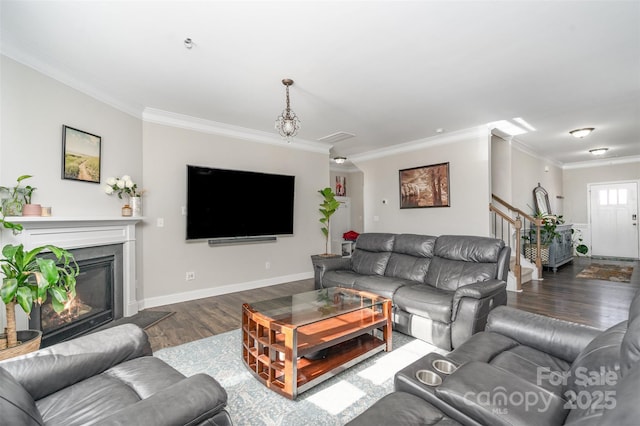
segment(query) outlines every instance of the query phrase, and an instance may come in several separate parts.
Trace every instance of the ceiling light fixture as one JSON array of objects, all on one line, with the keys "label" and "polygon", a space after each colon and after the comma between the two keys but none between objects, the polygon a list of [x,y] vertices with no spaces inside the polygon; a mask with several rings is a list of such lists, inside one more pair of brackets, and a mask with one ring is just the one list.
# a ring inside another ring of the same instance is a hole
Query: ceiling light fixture
[{"label": "ceiling light fixture", "polygon": [[281,115],[276,118],[275,127],[281,136],[286,139],[289,144],[291,142],[291,138],[296,135],[300,128],[300,121],[294,112],[290,109],[289,88],[295,82],[290,79],[283,79],[282,82],[286,89],[286,106]]},{"label": "ceiling light fixture", "polygon": [[593,131],[596,129],[594,128],[583,128],[579,129],[576,129],[569,132],[572,135],[577,138],[583,138],[587,136]]},{"label": "ceiling light fixture", "polygon": [[597,156],[605,154],[608,150],[608,148],[595,148],[597,149],[593,149],[589,150],[590,153]]},{"label": "ceiling light fixture", "polygon": [[191,38],[186,38],[184,41],[184,46],[188,49],[192,49],[193,45],[193,42]]},{"label": "ceiling light fixture", "polygon": [[343,164],[347,159],[346,157],[338,156],[336,157],[334,157],[333,160],[338,164]]}]

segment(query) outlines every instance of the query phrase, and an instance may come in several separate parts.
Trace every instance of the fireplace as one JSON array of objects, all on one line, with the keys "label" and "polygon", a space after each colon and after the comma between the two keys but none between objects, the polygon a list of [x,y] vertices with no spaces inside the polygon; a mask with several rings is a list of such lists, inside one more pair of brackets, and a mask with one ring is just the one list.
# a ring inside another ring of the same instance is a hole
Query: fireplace
[{"label": "fireplace", "polygon": [[43,334],[41,347],[44,347],[79,336],[122,317],[123,293],[123,253],[122,244],[107,245],[69,250],[73,255],[80,269],[76,287],[77,296],[63,312],[55,313],[50,298],[40,307],[36,306],[32,311],[29,322],[29,328],[41,330]]},{"label": "fireplace", "polygon": [[[113,298],[111,302],[112,319],[136,314],[138,310],[136,283],[136,225],[143,218],[135,217],[76,217],[52,216],[50,217],[20,217],[12,218],[12,222],[21,224],[24,230],[17,234],[0,227],[0,239],[3,244],[24,244],[25,248],[29,249],[48,244],[53,244],[73,252],[79,263],[92,258],[115,257],[113,267],[114,280],[112,284]],[[16,322],[18,331],[28,329],[31,321],[19,307],[16,311]],[[4,305],[0,300],[0,330],[4,328],[6,321]],[[86,313],[80,315],[85,322],[97,321],[102,322],[101,318],[86,319],[90,316]],[[86,271],[93,273],[90,268],[81,267],[81,272]],[[79,330],[79,335],[88,332],[88,330]],[[94,329],[91,323],[88,328]],[[66,339],[71,337],[60,337]]]}]

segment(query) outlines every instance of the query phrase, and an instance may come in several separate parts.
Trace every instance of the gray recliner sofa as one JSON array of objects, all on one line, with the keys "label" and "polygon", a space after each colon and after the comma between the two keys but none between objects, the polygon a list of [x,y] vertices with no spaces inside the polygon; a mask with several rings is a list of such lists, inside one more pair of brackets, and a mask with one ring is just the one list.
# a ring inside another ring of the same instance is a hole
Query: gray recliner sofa
[{"label": "gray recliner sofa", "polygon": [[487,316],[493,308],[507,303],[506,287],[510,250],[502,240],[484,237],[456,235],[431,236],[410,234],[364,233],[359,236],[351,258],[314,258],[315,287],[319,289],[336,286],[366,290],[392,299],[394,329],[434,344],[447,350],[460,345],[475,333],[484,329]]},{"label": "gray recliner sofa", "polygon": [[210,376],[203,374],[186,377],[158,358],[153,357],[146,333],[136,325],[126,324],[60,343],[33,353],[0,362],[0,425],[68,425],[232,425],[231,420],[226,410],[227,394],[220,384]]},{"label": "gray recliner sofa", "polygon": [[[490,313],[486,331],[477,334],[446,356],[429,354],[397,373],[395,377],[395,391],[379,401],[351,422],[349,426],[386,424],[384,419],[405,419],[394,424],[450,424],[481,425],[545,425],[549,426],[562,425],[591,426],[596,425],[634,426],[640,423],[640,407],[638,396],[640,389],[640,290],[631,302],[628,319],[604,331],[507,307],[500,307]],[[424,369],[432,371],[434,358],[445,358],[459,367],[450,374],[440,374],[442,384],[428,387],[416,380],[416,372]]]}]

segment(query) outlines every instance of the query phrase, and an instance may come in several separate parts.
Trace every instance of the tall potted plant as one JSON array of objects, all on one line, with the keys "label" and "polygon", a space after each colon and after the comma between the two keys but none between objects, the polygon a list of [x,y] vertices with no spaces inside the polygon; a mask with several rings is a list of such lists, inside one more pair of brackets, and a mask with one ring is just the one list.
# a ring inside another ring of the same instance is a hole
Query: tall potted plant
[{"label": "tall potted plant", "polygon": [[[0,298],[5,304],[7,321],[5,335],[7,349],[0,350],[0,360],[38,349],[41,335],[37,335],[37,345],[30,346],[21,352],[16,329],[15,309],[18,304],[26,314],[30,314],[34,303],[41,304],[50,297],[55,311],[59,313],[64,309],[67,302],[74,299],[76,295],[76,280],[79,270],[72,253],[53,245],[40,246],[30,250],[25,250],[23,244],[17,245],[7,244],[2,249],[2,258],[0,258],[0,267],[4,276],[0,288]],[[4,228],[20,231],[22,226],[6,221],[3,216],[0,220]],[[44,252],[51,252],[51,257],[37,257]]]},{"label": "tall potted plant", "polygon": [[331,216],[338,210],[340,203],[335,198],[335,194],[330,187],[328,187],[318,191],[323,197],[323,203],[321,203],[319,211],[322,216],[319,220],[322,223],[321,230],[325,237],[325,252],[322,256],[329,256],[330,220]]}]

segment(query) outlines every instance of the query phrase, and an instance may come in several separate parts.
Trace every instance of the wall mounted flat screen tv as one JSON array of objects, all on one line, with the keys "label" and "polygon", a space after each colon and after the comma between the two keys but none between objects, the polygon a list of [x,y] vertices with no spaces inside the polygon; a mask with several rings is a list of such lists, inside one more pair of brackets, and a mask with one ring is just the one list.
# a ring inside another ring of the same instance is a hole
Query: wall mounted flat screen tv
[{"label": "wall mounted flat screen tv", "polygon": [[186,240],[289,235],[293,235],[294,212],[295,176],[212,168],[187,165],[187,215]]}]

